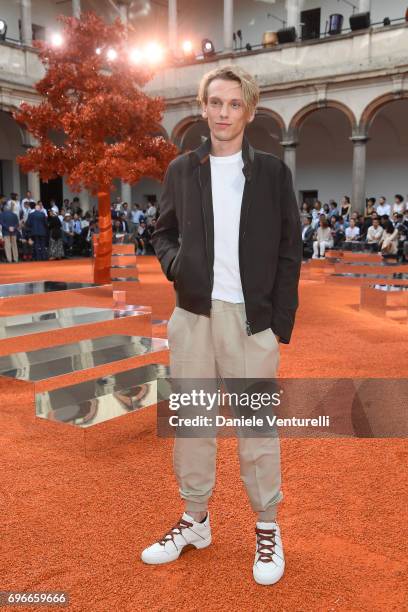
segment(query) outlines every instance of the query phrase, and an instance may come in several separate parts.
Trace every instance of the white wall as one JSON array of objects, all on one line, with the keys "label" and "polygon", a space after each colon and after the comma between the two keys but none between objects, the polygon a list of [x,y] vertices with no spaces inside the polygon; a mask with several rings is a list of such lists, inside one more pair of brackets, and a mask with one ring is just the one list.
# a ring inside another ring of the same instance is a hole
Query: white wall
[{"label": "white wall", "polygon": [[304,190],[317,190],[319,199],[326,203],[332,198],[338,201],[344,195],[349,195],[351,190],[351,178],[352,146],[350,140],[351,130],[347,120],[341,112],[334,109],[323,109],[314,113],[307,118],[300,131],[299,145],[297,149],[296,172],[296,181],[297,193]]},{"label": "white wall", "polygon": [[367,192],[377,197],[384,194],[391,203],[395,194],[400,193],[405,197],[408,193],[408,124],[406,120],[408,112],[408,100],[394,101],[383,108],[374,120],[369,134],[370,138],[367,148]]},{"label": "white wall", "polygon": [[[52,0],[32,0],[32,20],[33,24],[52,29],[59,27],[56,18],[59,14],[71,15],[71,3],[70,1],[59,4]],[[7,33],[7,37],[19,40],[19,34],[18,21],[21,17],[20,4],[20,0],[0,0],[0,17],[6,21],[8,26]]]}]

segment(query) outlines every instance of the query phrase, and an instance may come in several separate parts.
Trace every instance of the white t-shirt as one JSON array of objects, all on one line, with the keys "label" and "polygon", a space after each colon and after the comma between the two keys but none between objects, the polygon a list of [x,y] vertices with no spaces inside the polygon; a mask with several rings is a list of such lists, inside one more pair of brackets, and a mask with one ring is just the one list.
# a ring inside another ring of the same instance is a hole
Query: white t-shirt
[{"label": "white t-shirt", "polygon": [[348,227],[345,232],[346,238],[346,239],[350,240],[354,240],[356,238],[360,235],[360,231],[359,227],[355,226],[353,227]]},{"label": "white t-shirt", "polygon": [[240,274],[239,261],[239,229],[242,198],[245,180],[242,170],[243,166],[242,150],[233,155],[225,156],[216,156],[210,155],[212,191],[214,218],[214,284],[211,298],[233,303],[244,303]]}]

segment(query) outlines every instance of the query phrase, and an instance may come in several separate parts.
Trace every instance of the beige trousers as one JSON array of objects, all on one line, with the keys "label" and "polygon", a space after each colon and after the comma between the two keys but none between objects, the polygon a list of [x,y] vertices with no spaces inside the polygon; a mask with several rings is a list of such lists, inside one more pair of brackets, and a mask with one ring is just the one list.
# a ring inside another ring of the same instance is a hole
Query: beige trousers
[{"label": "beige trousers", "polygon": [[4,245],[6,257],[8,262],[11,263],[13,260],[18,263],[18,251],[17,244],[16,235],[8,235],[4,237]]},{"label": "beige trousers", "polygon": [[[274,378],[279,364],[279,345],[271,328],[250,336],[246,332],[245,304],[234,304],[213,299],[210,317],[194,314],[176,306],[168,324],[168,336],[170,352],[170,374],[172,378],[201,378],[212,379],[223,378]],[[276,517],[277,505],[283,497],[281,491],[280,449],[278,437],[260,437],[254,438],[238,437],[240,476],[246,488],[252,509],[259,514],[259,520],[272,521]],[[215,484],[217,441],[216,437],[196,438],[175,437],[173,463],[180,494],[186,505],[186,511],[203,511],[207,509],[209,500]]]}]

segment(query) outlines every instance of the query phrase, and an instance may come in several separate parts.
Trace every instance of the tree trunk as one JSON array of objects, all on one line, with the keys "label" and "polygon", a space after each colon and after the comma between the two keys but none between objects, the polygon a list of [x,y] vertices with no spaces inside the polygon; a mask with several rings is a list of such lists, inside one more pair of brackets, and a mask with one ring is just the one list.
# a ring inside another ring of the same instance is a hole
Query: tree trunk
[{"label": "tree trunk", "polygon": [[111,265],[112,243],[112,224],[110,204],[110,190],[107,188],[98,192],[98,219],[99,233],[95,251],[94,268],[94,284],[111,284]]}]

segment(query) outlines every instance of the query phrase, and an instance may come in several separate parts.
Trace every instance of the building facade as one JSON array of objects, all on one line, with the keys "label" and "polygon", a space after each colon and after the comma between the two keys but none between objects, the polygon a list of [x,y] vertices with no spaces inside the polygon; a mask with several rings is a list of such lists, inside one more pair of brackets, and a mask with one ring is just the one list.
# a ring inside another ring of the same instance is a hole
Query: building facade
[{"label": "building facade", "polygon": [[[365,197],[385,195],[392,202],[395,192],[407,196],[408,126],[406,119],[408,108],[408,24],[405,19],[406,6],[403,1],[355,0],[355,9],[345,0],[324,2],[292,0],[209,0],[205,3],[182,0],[158,3],[140,2],[78,1],[60,3],[50,0],[7,2],[0,0],[0,18],[8,23],[6,38],[0,41],[0,130],[1,190],[7,194],[12,190],[22,194],[28,187],[38,196],[47,197],[47,189],[59,189],[62,197],[72,197],[62,178],[58,185],[44,186],[36,175],[22,176],[14,158],[33,143],[10,115],[22,100],[36,101],[33,85],[42,75],[42,67],[32,46],[32,37],[41,37],[57,28],[56,17],[63,10],[65,14],[79,14],[81,10],[94,10],[111,20],[118,16],[125,21],[139,39],[154,40],[167,44],[176,61],[160,67],[155,77],[145,88],[146,92],[166,98],[166,110],[162,124],[163,134],[185,151],[198,146],[208,130],[196,101],[198,81],[206,71],[228,63],[238,63],[256,76],[261,88],[261,99],[255,121],[248,127],[248,137],[254,146],[283,158],[291,168],[299,201],[317,198],[324,202],[349,195],[356,210],[363,210]],[[141,203],[147,194],[160,194],[160,184],[147,178],[134,186],[117,185],[125,201]],[[298,40],[266,47],[262,45],[264,33],[296,27]],[[357,19],[368,10],[372,25],[351,31],[348,20],[354,13]],[[195,54],[202,57],[182,58],[179,45],[186,39],[191,40]],[[200,47],[202,38],[209,38],[213,43],[216,53],[203,59]],[[343,27],[341,33],[329,33],[329,26],[334,23],[330,15],[343,15]],[[81,193],[81,200],[85,208],[93,202],[87,193]]]}]

